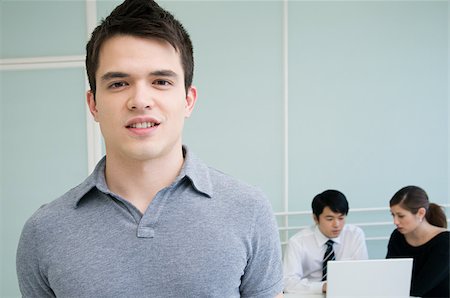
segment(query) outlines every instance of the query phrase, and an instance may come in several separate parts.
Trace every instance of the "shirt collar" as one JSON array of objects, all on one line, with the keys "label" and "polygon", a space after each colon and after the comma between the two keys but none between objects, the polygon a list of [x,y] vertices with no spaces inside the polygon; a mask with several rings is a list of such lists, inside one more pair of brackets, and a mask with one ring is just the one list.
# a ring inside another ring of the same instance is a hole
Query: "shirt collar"
[{"label": "shirt collar", "polygon": [[194,188],[195,189],[210,198],[212,198],[213,192],[213,186],[211,180],[209,167],[202,161],[198,158],[185,146],[183,146],[184,159],[184,163],[179,176],[180,180],[186,176],[191,182]]},{"label": "shirt collar", "polygon": [[[213,188],[209,173],[209,167],[192,153],[187,147],[183,145],[184,162],[182,168],[178,177],[176,178],[175,183],[181,181],[184,177],[188,178],[195,190],[211,198],[213,194]],[[91,189],[95,187],[102,192],[108,194],[112,194],[107,185],[105,177],[106,157],[105,155],[98,163],[91,175],[87,177],[85,181],[67,193],[67,196],[71,197],[74,201],[74,207],[77,208],[80,201]]]},{"label": "shirt collar", "polygon": [[[106,164],[106,156],[104,156],[97,164],[93,172],[79,185],[75,188],[68,192],[67,195],[71,196],[74,200],[74,208],[77,208],[80,201],[90,190],[96,187],[103,192],[109,193],[106,183],[104,172]],[[77,191],[72,191],[77,188]]]},{"label": "shirt collar", "polygon": [[341,235],[343,231],[343,229],[338,237],[334,238],[329,238],[324,235],[320,230],[317,224],[316,224],[314,228],[314,234],[316,241],[319,246],[320,247],[324,245],[330,239],[335,243],[339,244],[341,241]]}]

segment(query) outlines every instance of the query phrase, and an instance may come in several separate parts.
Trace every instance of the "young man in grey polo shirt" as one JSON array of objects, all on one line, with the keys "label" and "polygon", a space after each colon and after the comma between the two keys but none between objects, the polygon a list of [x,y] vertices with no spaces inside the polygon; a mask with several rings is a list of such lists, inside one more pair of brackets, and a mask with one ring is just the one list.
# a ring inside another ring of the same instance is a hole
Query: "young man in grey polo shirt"
[{"label": "young man in grey polo shirt", "polygon": [[130,0],[117,7],[94,31],[87,47],[86,66],[91,89],[87,94],[87,102],[94,119],[100,124],[106,147],[106,155],[88,179],[58,199],[40,208],[27,222],[22,233],[17,254],[17,270],[21,292],[24,297],[273,297],[282,294],[282,280],[280,247],[276,224],[269,203],[260,191],[207,166],[182,144],[182,131],[185,118],[190,116],[196,101],[196,88],[192,86],[193,66],[192,46],[189,36],[178,21],[151,0]]}]

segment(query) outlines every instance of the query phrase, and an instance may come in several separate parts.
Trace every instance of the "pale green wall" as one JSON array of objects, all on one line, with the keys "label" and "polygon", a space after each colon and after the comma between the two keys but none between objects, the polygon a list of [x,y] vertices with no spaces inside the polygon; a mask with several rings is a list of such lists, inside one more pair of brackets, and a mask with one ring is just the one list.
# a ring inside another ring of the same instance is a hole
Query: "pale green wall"
[{"label": "pale green wall", "polygon": [[[83,179],[87,172],[86,125],[84,98],[84,68],[79,68],[0,71],[0,128],[1,146],[0,169],[0,226],[1,236],[0,259],[0,297],[19,297],[15,266],[15,254],[20,233],[26,219],[43,204],[59,196]],[[49,1],[0,1],[0,33],[1,59],[46,56],[82,55],[86,36],[85,5],[80,1],[63,2]]]},{"label": "pale green wall", "polygon": [[[446,2],[340,2],[328,3],[294,2],[289,5],[290,19],[290,110],[291,188],[292,197],[311,197],[325,187],[334,186],[348,194],[354,207],[384,206],[388,197],[405,184],[418,184],[427,189],[431,197],[444,203],[448,197],[448,109],[448,15]],[[308,204],[292,201],[290,207],[295,210],[307,208]]]},{"label": "pale green wall", "polygon": [[[313,196],[327,187],[343,190],[354,208],[384,207],[394,191],[407,184],[416,184],[425,188],[433,201],[446,205],[449,196],[448,57],[448,1],[289,1],[288,6],[288,90],[289,211],[308,211]],[[275,212],[283,211],[284,166],[283,37],[283,1],[165,1],[160,4],[173,12],[190,32],[194,45],[196,67],[193,81],[200,91],[197,106],[185,129],[185,143],[211,165],[260,187],[268,194]],[[65,69],[0,71],[1,95],[0,222],[1,240],[0,263],[0,297],[19,297],[15,271],[15,252],[19,235],[24,222],[40,205],[52,200],[87,176],[87,165],[84,69],[76,67]],[[87,32],[84,1],[39,1],[0,1],[1,58],[83,55]],[[367,214],[349,214],[350,222],[390,221],[389,213],[384,211]],[[370,257],[385,257],[386,241],[368,241]],[[98,1],[97,6],[99,18],[106,16],[119,1]],[[365,227],[366,236],[388,236],[393,227]],[[290,218],[290,225],[310,223],[309,215],[302,218]]]},{"label": "pale green wall", "polygon": [[84,49],[86,38],[86,26],[85,5],[83,1],[51,1],[29,0],[28,1],[2,0],[0,3],[1,16],[0,20],[1,40],[1,59],[8,58],[74,55],[80,55],[84,53]]},{"label": "pale green wall", "polygon": [[[423,187],[428,192],[430,199],[442,204],[449,204],[449,182],[448,161],[449,157],[448,94],[448,2],[439,1],[333,1],[329,2],[295,1],[289,3],[289,170],[289,210],[308,210],[312,196],[327,188],[335,188],[345,192],[352,208],[387,207],[388,201],[397,190],[406,185],[415,184]],[[349,220],[353,222],[391,221],[389,211],[356,214],[350,212]],[[385,257],[387,240],[368,241],[369,255],[373,257]],[[380,237],[389,235],[394,226],[378,226],[364,229],[367,237]],[[291,219],[290,224],[296,223],[296,219]]]}]

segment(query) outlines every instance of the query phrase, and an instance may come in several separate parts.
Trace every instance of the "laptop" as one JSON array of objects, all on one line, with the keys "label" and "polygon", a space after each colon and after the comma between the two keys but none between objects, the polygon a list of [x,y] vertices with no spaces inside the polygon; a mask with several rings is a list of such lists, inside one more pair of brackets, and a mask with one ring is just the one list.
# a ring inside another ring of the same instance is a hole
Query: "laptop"
[{"label": "laptop", "polygon": [[410,292],[413,258],[397,258],[395,259],[352,260],[350,261],[332,261],[328,262],[327,287],[327,298],[344,298],[356,297],[361,298],[365,297],[376,298],[406,298],[410,297]]}]

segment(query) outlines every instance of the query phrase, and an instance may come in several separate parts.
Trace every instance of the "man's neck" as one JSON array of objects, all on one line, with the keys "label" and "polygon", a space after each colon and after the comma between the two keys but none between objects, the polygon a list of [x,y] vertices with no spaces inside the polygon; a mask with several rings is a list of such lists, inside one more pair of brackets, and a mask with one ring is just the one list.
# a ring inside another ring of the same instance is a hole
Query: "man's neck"
[{"label": "man's neck", "polygon": [[106,161],[105,176],[108,187],[112,192],[117,194],[130,202],[143,213],[156,195],[162,189],[171,185],[178,175],[182,167],[184,160],[181,146],[179,150],[175,150],[157,159],[145,160],[146,161],[120,157],[110,154],[106,156]]}]

